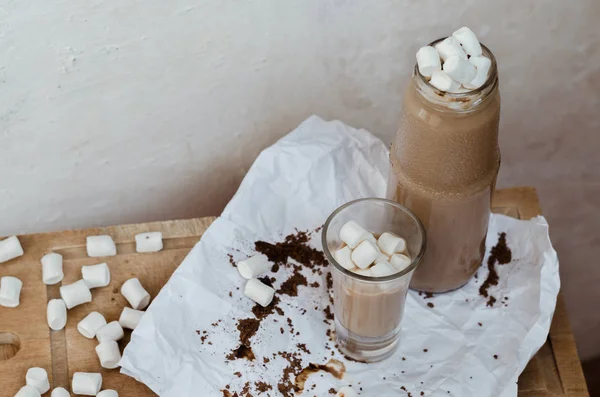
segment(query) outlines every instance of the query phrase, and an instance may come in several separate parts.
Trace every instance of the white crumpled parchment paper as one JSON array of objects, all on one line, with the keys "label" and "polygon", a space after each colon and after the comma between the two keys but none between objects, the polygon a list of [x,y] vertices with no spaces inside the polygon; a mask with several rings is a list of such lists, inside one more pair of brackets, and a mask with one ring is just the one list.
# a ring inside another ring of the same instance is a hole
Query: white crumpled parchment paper
[{"label": "white crumpled parchment paper", "polygon": [[[410,291],[402,327],[400,349],[392,358],[374,365],[347,361],[334,349],[326,334],[329,325],[325,323],[323,309],[328,303],[324,275],[306,273],[309,283],[318,282],[319,288],[300,287],[298,297],[280,296],[284,317],[274,314],[264,320],[252,340],[256,361],[240,360],[228,361],[224,358],[239,344],[238,319],[252,316],[253,303],[243,296],[244,281],[230,263],[227,253],[238,260],[253,254],[253,243],[257,240],[276,242],[296,230],[313,230],[324,223],[327,216],[342,203],[362,197],[384,195],[388,169],[388,150],[381,141],[366,131],[349,127],[338,121],[327,122],[313,116],[275,144],[261,153],[228,206],[186,258],[150,306],[123,354],[121,371],[144,383],[160,396],[224,396],[222,389],[229,384],[231,393],[238,391],[249,381],[252,395],[281,396],[277,389],[286,361],[271,354],[280,351],[298,351],[297,344],[304,343],[310,353],[302,353],[302,364],[323,364],[333,357],[344,362],[347,371],[341,380],[327,373],[314,374],[307,380],[302,396],[327,396],[330,388],[351,384],[365,396],[418,396],[475,396],[480,397],[517,396],[517,378],[530,359],[546,340],[560,285],[557,257],[549,239],[548,225],[542,216],[524,222],[500,215],[492,215],[487,242],[488,251],[498,241],[498,233],[506,232],[513,259],[511,263],[496,267],[500,277],[499,285],[490,287],[489,292],[499,301],[491,308],[477,292],[488,272],[486,265],[463,289],[428,299]],[[273,385],[273,390],[261,393],[254,390],[254,382],[259,379]],[[286,279],[286,268],[277,273],[275,287]],[[290,317],[298,334],[291,333],[285,318]],[[312,243],[321,248],[317,233]]]}]

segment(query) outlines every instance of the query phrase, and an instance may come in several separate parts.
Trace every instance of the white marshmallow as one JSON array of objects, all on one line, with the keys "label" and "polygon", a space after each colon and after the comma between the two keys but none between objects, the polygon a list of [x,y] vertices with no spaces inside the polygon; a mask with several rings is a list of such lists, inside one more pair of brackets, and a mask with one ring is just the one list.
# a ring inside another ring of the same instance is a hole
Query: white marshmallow
[{"label": "white marshmallow", "polygon": [[162,232],[148,232],[146,233],[142,233],[135,235],[136,247],[136,251],[139,253],[148,253],[161,251],[163,248]]},{"label": "white marshmallow", "polygon": [[433,70],[441,70],[441,65],[440,56],[435,48],[431,46],[426,46],[419,49],[416,55],[417,63],[419,71],[423,76],[427,77],[431,77]]},{"label": "white marshmallow", "polygon": [[146,308],[150,302],[151,297],[141,284],[138,278],[133,278],[128,280],[122,285],[121,289],[121,293],[126,299],[133,308],[137,310],[142,310]]},{"label": "white marshmallow", "polygon": [[411,258],[404,254],[393,254],[390,259],[390,264],[398,271],[402,271],[412,264]]},{"label": "white marshmallow", "polygon": [[12,308],[19,306],[20,302],[20,295],[22,287],[22,283],[18,278],[10,276],[5,276],[0,279],[0,306]]},{"label": "white marshmallow", "polygon": [[344,247],[334,252],[334,259],[344,268],[348,270],[354,269],[355,265],[351,258],[352,251],[351,250],[348,246],[344,246]]},{"label": "white marshmallow", "polygon": [[56,284],[62,280],[64,276],[63,269],[63,259],[62,255],[55,253],[50,253],[41,258],[42,268],[42,279],[44,284],[48,285],[52,285]]},{"label": "white marshmallow", "polygon": [[344,386],[337,391],[336,397],[358,397],[358,393],[348,386]]},{"label": "white marshmallow", "polygon": [[101,264],[86,266],[82,266],[81,270],[83,279],[86,283],[89,288],[105,287],[110,284],[110,271],[106,263],[101,263]]},{"label": "white marshmallow", "polygon": [[378,238],[377,244],[381,251],[390,256],[396,253],[400,253],[406,251],[406,241],[402,238],[395,235],[389,232],[385,232]]},{"label": "white marshmallow", "polygon": [[370,266],[377,257],[378,257],[379,253],[375,245],[370,241],[362,241],[353,251],[351,257],[356,266],[362,269],[365,269]]},{"label": "white marshmallow", "polygon": [[105,340],[96,346],[95,350],[98,357],[100,361],[101,367],[108,369],[113,369],[118,367],[121,359],[121,355],[117,341],[111,340]]},{"label": "white marshmallow", "polygon": [[93,373],[77,372],[73,374],[72,385],[72,392],[75,394],[90,396],[96,396],[100,390],[102,385],[102,375],[99,373]]},{"label": "white marshmallow", "polygon": [[110,389],[105,389],[107,390],[103,390],[99,393],[98,393],[97,397],[118,397],[118,393],[114,390]]},{"label": "white marshmallow", "polygon": [[482,49],[478,39],[472,30],[467,27],[462,27],[454,32],[452,35],[457,39],[466,53],[471,56],[480,56],[482,53]]},{"label": "white marshmallow", "polygon": [[90,313],[83,319],[78,323],[77,328],[80,333],[86,338],[91,339],[95,337],[99,329],[106,325],[107,323],[103,315],[95,311]]},{"label": "white marshmallow", "polygon": [[51,397],[70,397],[70,393],[65,389],[61,387],[54,388],[51,394]]},{"label": "white marshmallow", "polygon": [[460,88],[460,84],[451,78],[443,71],[434,70],[430,82],[431,85],[442,91],[449,92],[456,92]]},{"label": "white marshmallow", "polygon": [[124,307],[122,312],[118,320],[120,325],[124,328],[130,329],[132,330],[136,328],[144,313],[143,311],[135,310],[128,307]]},{"label": "white marshmallow", "polygon": [[118,341],[124,337],[124,331],[118,321],[112,321],[99,329],[96,333],[96,337],[99,343],[103,343],[102,342],[111,340],[114,341]]},{"label": "white marshmallow", "polygon": [[366,240],[374,238],[371,233],[370,233],[360,226],[357,222],[353,221],[347,221],[342,227],[339,232],[341,240],[348,246],[352,249],[356,248],[360,243]]},{"label": "white marshmallow", "polygon": [[115,256],[117,252],[115,244],[111,236],[106,235],[100,235],[96,236],[88,236],[86,240],[86,245],[87,253],[89,257],[96,257]]},{"label": "white marshmallow", "polygon": [[436,45],[435,47],[443,61],[446,61],[449,57],[453,56],[457,56],[467,61],[467,55],[462,48],[459,41],[455,37],[451,36],[445,39],[441,42]]},{"label": "white marshmallow", "polygon": [[40,394],[46,393],[50,388],[47,371],[45,369],[38,367],[32,367],[34,368],[29,368],[26,374],[26,385],[35,387],[39,390]]},{"label": "white marshmallow", "polygon": [[489,70],[491,66],[491,60],[484,56],[472,56],[468,61],[475,66],[477,71],[474,79],[469,82],[464,84],[465,88],[474,89],[481,87],[487,80]]},{"label": "white marshmallow", "polygon": [[374,277],[374,276],[370,268],[364,269],[356,268],[351,270],[353,272],[360,275]]},{"label": "white marshmallow", "polygon": [[264,284],[257,279],[254,278],[249,280],[246,284],[244,291],[244,295],[264,307],[266,307],[272,302],[275,290],[271,287]]},{"label": "white marshmallow", "polygon": [[384,277],[395,273],[398,271],[391,264],[386,261],[387,262],[380,262],[370,268],[372,275],[376,277]]},{"label": "white marshmallow", "polygon": [[240,274],[243,278],[248,279],[254,278],[270,269],[271,265],[266,255],[262,254],[258,254],[246,259],[241,261],[237,263],[237,268]]},{"label": "white marshmallow", "polygon": [[6,262],[15,258],[22,256],[24,252],[20,243],[16,236],[12,236],[0,241],[0,263]]},{"label": "white marshmallow", "polygon": [[447,73],[453,80],[462,84],[470,82],[476,76],[477,72],[475,66],[468,61],[457,56],[450,56],[444,63],[443,67],[443,71]]},{"label": "white marshmallow", "polygon": [[14,397],[41,397],[41,393],[40,392],[36,387],[27,385],[21,388]]},{"label": "white marshmallow", "polygon": [[84,280],[79,280],[71,284],[65,285],[60,287],[60,294],[68,309],[71,309],[81,304],[87,303],[92,301],[92,295],[89,288]]},{"label": "white marshmallow", "polygon": [[64,328],[67,322],[67,310],[65,302],[61,299],[53,299],[48,302],[47,307],[47,320],[48,324],[51,329],[56,331],[60,330]]}]

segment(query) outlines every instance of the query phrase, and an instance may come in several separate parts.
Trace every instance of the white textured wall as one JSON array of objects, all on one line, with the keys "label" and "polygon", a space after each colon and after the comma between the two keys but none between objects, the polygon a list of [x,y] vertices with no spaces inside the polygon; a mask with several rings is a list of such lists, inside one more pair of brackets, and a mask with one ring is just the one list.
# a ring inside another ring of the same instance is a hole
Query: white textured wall
[{"label": "white textured wall", "polygon": [[600,249],[600,116],[600,30],[597,25],[600,12],[599,0],[455,1],[264,0],[260,1],[224,0],[85,0],[0,0],[0,235],[17,233],[218,214],[259,151],[313,113],[368,128],[389,142],[394,133],[402,96],[418,46],[467,24],[494,50],[500,64],[503,103],[502,134],[503,166],[499,185],[532,184],[538,187],[562,263],[563,284],[583,357],[600,353],[600,312],[596,307],[600,294],[590,290],[600,284],[600,268],[594,256]]}]

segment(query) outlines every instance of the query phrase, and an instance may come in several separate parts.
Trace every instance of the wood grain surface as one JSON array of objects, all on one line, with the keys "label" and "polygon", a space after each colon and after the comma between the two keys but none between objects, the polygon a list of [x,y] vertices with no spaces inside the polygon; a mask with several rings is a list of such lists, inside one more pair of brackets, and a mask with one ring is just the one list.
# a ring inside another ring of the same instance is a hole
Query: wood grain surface
[{"label": "wood grain surface", "polygon": [[[103,313],[108,321],[117,320],[122,309],[127,303],[119,292],[120,285],[129,278],[137,276],[153,298],[215,218],[198,219],[115,226],[103,228],[19,236],[25,252],[25,256],[0,265],[0,276],[11,275],[20,278],[24,282],[20,307],[13,309],[0,307],[0,397],[11,397],[24,384],[25,374],[29,367],[40,366],[48,371],[53,387],[61,386],[69,389],[73,373],[78,371],[101,372],[104,380],[103,388],[114,388],[124,397],[138,397],[154,395],[147,387],[115,370],[101,369],[94,351],[95,341],[84,338],[76,329],[76,324],[90,312],[95,310]],[[560,297],[548,341],[529,364],[519,380],[519,397],[563,396],[568,397],[589,397],[562,297]],[[54,251],[63,255],[65,276],[63,285],[81,279],[80,267],[107,261],[111,270],[111,284],[107,287],[93,290],[93,301],[70,310],[66,329],[61,331],[51,331],[47,326],[45,313],[47,300],[58,297],[58,286],[46,286],[42,283],[40,259],[44,254]],[[496,191],[493,202],[496,211],[511,216],[528,219],[541,213],[538,199],[534,188],[514,188]],[[109,233],[117,244],[118,256],[106,258],[88,258],[85,251],[85,236]],[[134,235],[145,231],[162,231],[164,239],[165,250],[152,254],[139,254],[135,252]],[[129,339],[128,331],[120,344],[122,349]]]}]

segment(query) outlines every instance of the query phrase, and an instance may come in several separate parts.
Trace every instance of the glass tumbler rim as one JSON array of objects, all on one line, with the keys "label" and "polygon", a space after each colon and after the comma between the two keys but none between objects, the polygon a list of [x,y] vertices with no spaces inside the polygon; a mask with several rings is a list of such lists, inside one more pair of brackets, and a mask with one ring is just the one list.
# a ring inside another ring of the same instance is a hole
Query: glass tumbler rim
[{"label": "glass tumbler rim", "polygon": [[[368,197],[350,201],[340,206],[331,213],[324,224],[322,231],[321,239],[324,253],[329,262],[339,271],[345,275],[355,279],[367,282],[376,283],[384,282],[399,279],[414,270],[417,266],[425,253],[427,242],[426,231],[421,221],[411,210],[392,200],[376,197]],[[384,205],[392,206],[408,215],[414,221],[422,236],[423,240],[419,251],[412,260],[411,264],[403,270],[388,276],[380,277],[375,277],[362,275],[349,271],[338,263],[329,249],[327,243],[327,237],[330,225],[333,220],[338,214],[349,207],[362,202],[378,202]]]}]

